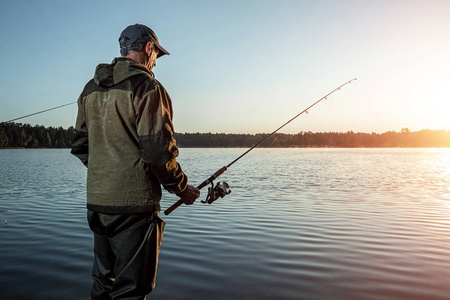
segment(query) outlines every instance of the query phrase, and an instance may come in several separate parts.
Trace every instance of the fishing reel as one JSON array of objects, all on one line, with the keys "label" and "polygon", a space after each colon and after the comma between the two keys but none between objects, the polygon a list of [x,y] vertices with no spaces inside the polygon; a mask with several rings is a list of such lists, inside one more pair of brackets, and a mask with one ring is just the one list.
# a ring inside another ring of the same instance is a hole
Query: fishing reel
[{"label": "fishing reel", "polygon": [[226,182],[217,182],[216,186],[215,187],[213,182],[211,182],[211,187],[208,187],[208,193],[206,199],[206,200],[200,202],[207,204],[205,203],[211,204],[219,198],[219,197],[222,198],[227,195],[231,193],[229,186]]}]

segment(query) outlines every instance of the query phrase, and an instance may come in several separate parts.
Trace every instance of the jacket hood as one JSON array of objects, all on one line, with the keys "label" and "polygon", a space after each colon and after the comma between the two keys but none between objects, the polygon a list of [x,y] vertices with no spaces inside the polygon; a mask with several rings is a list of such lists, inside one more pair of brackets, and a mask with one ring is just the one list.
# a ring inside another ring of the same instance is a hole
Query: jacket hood
[{"label": "jacket hood", "polygon": [[94,77],[94,82],[98,85],[105,88],[109,88],[133,76],[145,74],[148,76],[154,77],[153,73],[133,59],[120,57],[114,59],[111,64],[101,64],[97,66]]}]

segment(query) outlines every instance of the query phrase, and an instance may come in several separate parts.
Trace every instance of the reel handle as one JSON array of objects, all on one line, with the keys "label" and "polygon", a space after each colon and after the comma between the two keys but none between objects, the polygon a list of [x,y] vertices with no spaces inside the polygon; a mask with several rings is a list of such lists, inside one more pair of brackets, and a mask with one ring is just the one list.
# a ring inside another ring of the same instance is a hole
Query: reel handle
[{"label": "reel handle", "polygon": [[[196,188],[201,189],[210,183],[225,172],[227,169],[227,167],[225,166],[223,167],[217,171],[206,180],[203,182]],[[173,212],[173,211],[184,203],[180,198],[177,202],[176,202],[170,207],[163,212],[165,213],[163,214],[168,215]]]}]

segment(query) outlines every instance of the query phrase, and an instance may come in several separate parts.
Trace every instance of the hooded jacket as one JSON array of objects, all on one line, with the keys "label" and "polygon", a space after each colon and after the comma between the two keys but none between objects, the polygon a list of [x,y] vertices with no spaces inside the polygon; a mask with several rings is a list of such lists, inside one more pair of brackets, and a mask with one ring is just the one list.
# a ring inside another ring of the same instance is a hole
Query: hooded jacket
[{"label": "hooded jacket", "polygon": [[162,85],[153,77],[153,73],[132,59],[126,58],[115,58],[111,64],[102,64],[97,66],[94,78],[88,82],[78,100],[78,113],[76,123],[76,132],[72,145],[71,153],[78,157],[87,167],[87,209],[104,213],[121,214],[160,211],[161,185],[171,193],[182,195],[187,186],[187,177],[176,160],[178,149],[173,136],[174,130],[172,122],[173,111],[170,97]]}]

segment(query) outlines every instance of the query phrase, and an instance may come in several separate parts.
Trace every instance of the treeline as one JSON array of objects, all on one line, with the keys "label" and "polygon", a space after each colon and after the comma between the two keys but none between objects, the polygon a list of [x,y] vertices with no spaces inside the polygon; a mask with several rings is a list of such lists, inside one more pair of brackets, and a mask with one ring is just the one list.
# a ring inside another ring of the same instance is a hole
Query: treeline
[{"label": "treeline", "polygon": [[[300,132],[296,134],[276,134],[268,139],[259,146],[261,147],[323,147],[360,148],[364,147],[371,148],[397,147],[414,148],[418,147],[429,148],[450,147],[450,131],[444,130],[424,130],[413,132],[404,127],[400,132],[390,131],[381,134],[375,133],[365,133],[349,131],[344,133],[340,132]],[[176,133],[175,138],[179,147],[251,147],[267,136],[267,134],[224,134],[202,133]]]},{"label": "treeline", "polygon": [[29,124],[6,122],[2,122],[0,125],[0,148],[18,148],[16,147],[25,148],[67,148],[71,147],[71,142],[73,138],[75,131],[74,127],[69,127],[67,130],[62,127],[46,127],[39,125],[32,126]]},{"label": "treeline", "polygon": [[[359,147],[375,148],[390,147],[431,147],[435,148],[442,147],[450,147],[450,131],[444,130],[424,130],[413,132],[404,127],[400,132],[390,131],[383,133],[356,133],[352,131],[344,132],[300,132],[296,134],[288,134],[278,133],[266,140],[260,147],[340,147],[344,148]],[[15,123],[0,123],[0,148],[70,148],[75,131],[72,126],[67,129],[60,127],[46,127],[38,125],[33,126],[29,124]],[[249,148],[265,138],[268,134],[235,134],[213,133],[175,133],[175,138],[179,147],[191,148],[228,147],[240,147]]]}]

